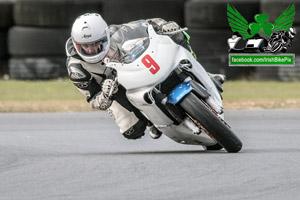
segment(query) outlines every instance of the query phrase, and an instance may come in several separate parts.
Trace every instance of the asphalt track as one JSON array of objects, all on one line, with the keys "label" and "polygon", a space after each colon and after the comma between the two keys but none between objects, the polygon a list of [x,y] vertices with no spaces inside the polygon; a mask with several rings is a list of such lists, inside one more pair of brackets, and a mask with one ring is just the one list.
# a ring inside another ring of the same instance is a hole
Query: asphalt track
[{"label": "asphalt track", "polygon": [[13,114],[0,114],[0,199],[14,200],[101,199],[128,199],[132,200],[149,199],[203,199],[207,200],[218,199],[226,200],[237,199],[300,199],[300,110],[255,110],[241,111],[227,111],[225,117],[243,142],[244,146],[241,152],[236,154],[228,154],[224,150],[208,152],[203,150],[202,146],[191,146],[178,144],[165,137],[153,141],[148,135],[139,140],[133,141],[127,140],[120,135],[114,123],[106,113],[102,112],[77,113]]}]

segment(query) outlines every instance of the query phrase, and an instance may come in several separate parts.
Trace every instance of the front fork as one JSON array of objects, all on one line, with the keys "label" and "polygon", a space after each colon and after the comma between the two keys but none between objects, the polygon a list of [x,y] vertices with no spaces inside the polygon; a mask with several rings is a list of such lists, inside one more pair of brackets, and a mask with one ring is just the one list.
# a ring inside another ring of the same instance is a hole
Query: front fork
[{"label": "front fork", "polygon": [[184,120],[185,116],[185,112],[181,109],[177,105],[186,95],[192,92],[197,96],[202,99],[218,114],[223,118],[223,109],[212,99],[210,94],[203,85],[194,80],[184,71],[180,69],[176,69],[175,71],[182,82],[173,88],[173,90],[167,95],[161,93],[158,89],[154,88],[153,92],[153,96],[158,107],[170,118],[176,123],[174,124],[180,124]]}]

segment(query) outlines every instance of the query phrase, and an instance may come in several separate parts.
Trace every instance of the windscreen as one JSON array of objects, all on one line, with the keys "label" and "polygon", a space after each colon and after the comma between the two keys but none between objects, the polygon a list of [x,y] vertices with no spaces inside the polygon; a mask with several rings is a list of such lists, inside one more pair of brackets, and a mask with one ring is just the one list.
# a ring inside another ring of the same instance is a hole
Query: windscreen
[{"label": "windscreen", "polygon": [[134,61],[148,48],[150,40],[147,31],[147,23],[143,20],[139,20],[141,21],[137,21],[122,25],[111,37],[111,42],[112,42],[116,45],[119,50],[121,54],[121,58],[119,61],[123,62],[127,64],[130,63]]}]

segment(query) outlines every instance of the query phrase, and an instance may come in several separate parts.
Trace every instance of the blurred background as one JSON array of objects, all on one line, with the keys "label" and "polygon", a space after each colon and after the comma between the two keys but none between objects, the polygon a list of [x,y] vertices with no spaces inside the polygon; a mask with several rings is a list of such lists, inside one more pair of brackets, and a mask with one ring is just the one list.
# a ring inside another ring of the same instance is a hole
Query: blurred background
[{"label": "blurred background", "polygon": [[108,24],[118,24],[136,20],[158,17],[171,21],[175,21],[183,27],[190,28],[187,32],[191,37],[191,44],[200,62],[209,73],[225,73],[229,80],[245,79],[250,80],[269,80],[292,81],[300,80],[300,47],[299,43],[300,39],[299,33],[288,52],[296,54],[296,67],[274,67],[270,68],[254,67],[242,67],[236,68],[228,67],[228,52],[227,39],[233,34],[228,25],[226,12],[228,3],[234,5],[241,14],[246,18],[249,23],[254,21],[254,14],[268,13],[270,17],[269,22],[273,22],[291,3],[295,3],[296,15],[293,26],[299,31],[300,21],[300,0],[293,1],[271,0],[187,0],[0,0],[0,79],[27,80],[50,80],[68,76],[65,65],[65,42],[70,36],[70,31],[73,21],[80,15],[87,12],[96,12],[101,14]]}]

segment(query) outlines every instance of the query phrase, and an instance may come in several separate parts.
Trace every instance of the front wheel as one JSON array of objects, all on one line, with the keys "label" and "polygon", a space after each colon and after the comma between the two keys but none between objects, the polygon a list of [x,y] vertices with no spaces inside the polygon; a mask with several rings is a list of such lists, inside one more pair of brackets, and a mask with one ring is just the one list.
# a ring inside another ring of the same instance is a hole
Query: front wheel
[{"label": "front wheel", "polygon": [[205,146],[204,148],[209,151],[212,150],[221,150],[223,148],[220,144],[216,143],[215,145],[209,146]]},{"label": "front wheel", "polygon": [[210,136],[214,139],[230,153],[234,153],[240,151],[242,147],[242,143],[239,139],[229,127],[219,118],[193,93],[189,93],[181,102],[180,105],[186,112],[189,115],[198,122],[206,129]]}]

